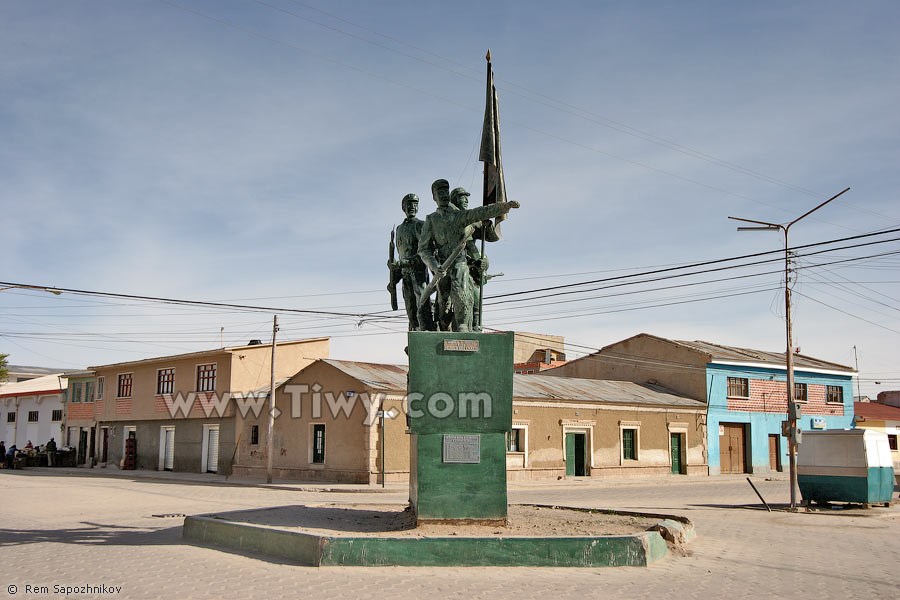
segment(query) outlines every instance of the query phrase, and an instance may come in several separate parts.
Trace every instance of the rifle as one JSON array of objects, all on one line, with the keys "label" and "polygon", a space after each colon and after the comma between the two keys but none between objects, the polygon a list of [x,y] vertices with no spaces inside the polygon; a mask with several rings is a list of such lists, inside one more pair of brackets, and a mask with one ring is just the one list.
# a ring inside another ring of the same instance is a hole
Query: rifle
[{"label": "rifle", "polygon": [[435,273],[434,276],[427,285],[419,300],[419,306],[422,306],[425,302],[435,290],[440,280],[446,275],[449,268],[466,246],[470,238],[464,237],[463,241],[457,246],[446,260],[441,265],[439,273]]},{"label": "rifle", "polygon": [[398,303],[396,286],[400,279],[398,267],[395,262],[395,229],[392,229],[389,245],[389,258],[387,264],[390,272],[389,281],[387,288],[389,292],[391,305],[392,310],[398,310]]}]

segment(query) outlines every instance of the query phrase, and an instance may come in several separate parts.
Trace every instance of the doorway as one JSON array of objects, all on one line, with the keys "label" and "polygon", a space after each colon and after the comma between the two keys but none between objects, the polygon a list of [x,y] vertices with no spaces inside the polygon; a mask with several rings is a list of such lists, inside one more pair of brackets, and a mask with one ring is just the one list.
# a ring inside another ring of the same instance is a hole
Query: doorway
[{"label": "doorway", "polygon": [[685,474],[685,467],[683,458],[684,446],[684,433],[670,433],[671,474]]},{"label": "doorway", "polygon": [[174,471],[175,430],[175,427],[162,427],[160,437],[160,470]]},{"label": "doorway", "polygon": [[746,473],[746,444],[745,425],[736,423],[723,423],[719,424],[720,473]]},{"label": "doorway", "polygon": [[83,428],[80,431],[78,448],[77,453],[77,464],[80,465],[85,464],[87,459],[88,431]]},{"label": "doorway", "polygon": [[108,460],[108,447],[109,427],[101,427],[101,453],[100,462],[105,464]]},{"label": "doorway", "polygon": [[580,477],[586,475],[586,433],[566,433],[566,475]]},{"label": "doorway", "polygon": [[768,437],[770,470],[779,472],[783,470],[781,461],[780,444],[780,436],[776,434],[769,434]]}]

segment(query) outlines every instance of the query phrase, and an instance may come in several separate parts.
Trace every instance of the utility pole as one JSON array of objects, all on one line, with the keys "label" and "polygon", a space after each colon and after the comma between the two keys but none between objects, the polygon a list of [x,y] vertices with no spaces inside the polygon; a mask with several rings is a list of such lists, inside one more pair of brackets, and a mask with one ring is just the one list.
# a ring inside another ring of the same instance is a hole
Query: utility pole
[{"label": "utility pole", "polygon": [[277,319],[277,315],[273,315],[273,322],[272,344],[271,361],[271,371],[269,401],[267,443],[267,483],[271,484],[273,479],[274,432],[275,420],[275,378],[276,356],[276,337],[278,329]]},{"label": "utility pole", "polygon": [[801,432],[798,426],[798,419],[801,414],[801,405],[796,401],[794,391],[794,371],[791,310],[790,251],[788,236],[790,227],[801,220],[829,203],[849,190],[849,187],[785,225],[728,216],[729,219],[757,224],[753,227],[738,227],[737,231],[782,231],[784,235],[785,263],[785,313],[786,335],[786,381],[789,433],[788,437],[789,449],[790,479],[790,504],[792,512],[797,510],[797,475],[796,454],[797,446],[801,441]]},{"label": "utility pole", "polygon": [[855,366],[857,373],[857,395],[861,402],[862,400],[859,372],[858,361],[857,349],[856,345],[853,346],[855,362]]}]

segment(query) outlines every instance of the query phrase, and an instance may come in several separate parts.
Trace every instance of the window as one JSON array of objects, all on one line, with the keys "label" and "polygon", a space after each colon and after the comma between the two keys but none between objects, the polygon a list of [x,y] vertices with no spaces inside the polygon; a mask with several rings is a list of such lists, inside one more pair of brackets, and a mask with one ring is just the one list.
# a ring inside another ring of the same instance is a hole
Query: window
[{"label": "window", "polygon": [[805,402],[807,401],[807,384],[803,383],[794,383],[794,401]]},{"label": "window", "polygon": [[71,403],[81,403],[83,398],[83,385],[80,383],[76,383],[72,385]]},{"label": "window", "polygon": [[894,451],[898,451],[898,435],[894,434],[888,434],[888,440],[890,449]]},{"label": "window", "polygon": [[16,419],[16,413],[14,412],[9,412],[7,415],[7,423],[14,423]]},{"label": "window", "polygon": [[749,380],[746,378],[727,377],[727,397],[749,397]]},{"label": "window", "polygon": [[129,398],[132,394],[132,388],[133,374],[129,373],[118,375],[118,382],[117,397],[122,398]]},{"label": "window", "polygon": [[97,394],[96,396],[97,400],[102,400],[104,391],[105,377],[97,377]]},{"label": "window", "polygon": [[522,446],[522,429],[511,429],[513,430],[507,434],[507,438],[508,442],[507,447],[507,452],[522,452],[525,450]]},{"label": "window", "polygon": [[622,437],[623,459],[628,460],[637,460],[637,429],[622,429]]},{"label": "window", "polygon": [[39,418],[39,411],[29,411],[28,414],[28,422],[30,423],[34,423],[38,422]]},{"label": "window", "polygon": [[325,424],[313,424],[313,431],[312,464],[323,464],[325,457]]},{"label": "window", "polygon": [[84,402],[94,402],[94,386],[93,382],[86,382],[84,385]]},{"label": "window", "polygon": [[159,395],[169,394],[173,394],[175,370],[174,368],[157,369],[157,389],[156,393]]},{"label": "window", "polygon": [[259,445],[259,425],[252,425],[250,435],[250,445]]},{"label": "window", "polygon": [[216,381],[216,364],[209,364],[205,365],[198,365],[197,370],[197,382],[196,391],[203,392],[211,392],[215,391]]},{"label": "window", "polygon": [[61,422],[62,420],[62,409],[54,409],[52,412],[52,419],[50,419],[54,422]]},{"label": "window", "polygon": [[843,403],[843,386],[830,386],[826,386],[826,402],[831,403]]}]

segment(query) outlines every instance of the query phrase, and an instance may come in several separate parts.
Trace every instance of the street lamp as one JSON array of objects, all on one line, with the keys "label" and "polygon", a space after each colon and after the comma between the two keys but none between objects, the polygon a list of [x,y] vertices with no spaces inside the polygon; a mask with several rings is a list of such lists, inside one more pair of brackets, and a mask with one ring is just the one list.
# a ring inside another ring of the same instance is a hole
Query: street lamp
[{"label": "street lamp", "polygon": [[797,510],[796,494],[797,486],[796,448],[800,441],[800,433],[797,422],[800,412],[800,405],[795,401],[794,392],[794,373],[792,339],[790,272],[790,249],[788,241],[788,236],[790,227],[801,220],[829,203],[849,190],[849,187],[842,191],[785,225],[729,216],[728,219],[757,224],[752,227],[738,227],[737,231],[784,231],[785,281],[786,353],[786,382],[788,403],[790,484],[790,504],[792,512]]}]

